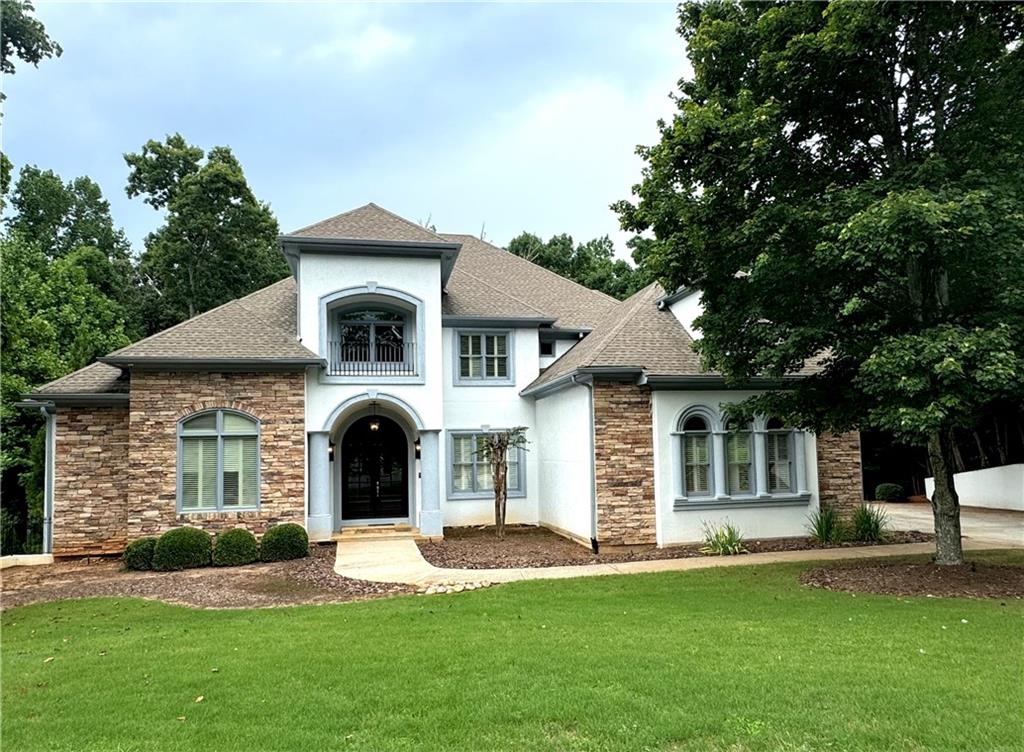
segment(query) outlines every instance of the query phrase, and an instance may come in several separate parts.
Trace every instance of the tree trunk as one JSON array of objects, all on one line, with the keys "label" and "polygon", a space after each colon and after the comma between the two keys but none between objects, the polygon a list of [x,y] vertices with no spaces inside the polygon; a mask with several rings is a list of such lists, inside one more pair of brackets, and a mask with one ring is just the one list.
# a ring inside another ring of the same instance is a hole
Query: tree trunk
[{"label": "tree trunk", "polygon": [[954,486],[951,458],[952,454],[948,432],[939,429],[929,436],[927,447],[935,485],[931,501],[933,511],[936,542],[935,563],[942,565],[959,565],[964,563],[961,539],[960,512],[958,495]]}]

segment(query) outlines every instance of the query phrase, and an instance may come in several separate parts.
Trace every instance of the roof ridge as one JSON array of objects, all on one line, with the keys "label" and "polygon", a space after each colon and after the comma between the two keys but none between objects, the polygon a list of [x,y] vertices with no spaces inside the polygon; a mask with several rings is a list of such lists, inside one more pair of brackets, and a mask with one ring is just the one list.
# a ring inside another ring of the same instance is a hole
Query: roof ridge
[{"label": "roof ridge", "polygon": [[268,290],[289,280],[291,275],[241,297],[230,300],[222,304],[153,334],[131,343],[108,354],[103,357],[112,357],[139,344],[162,336],[179,328],[216,312],[243,301],[257,294]]},{"label": "roof ridge", "polygon": [[444,242],[446,239],[444,238],[438,233],[422,225],[418,224],[387,209],[373,202],[369,202],[366,206],[371,206],[395,218],[412,227],[428,232],[440,241]]},{"label": "roof ridge", "polygon": [[551,318],[549,314],[537,308],[528,302],[521,299],[509,292],[493,285],[480,277],[465,269],[461,269],[459,273],[471,277],[481,284],[527,307],[536,312],[541,316],[547,318]]},{"label": "roof ridge", "polygon": [[523,257],[513,253],[507,249],[495,245],[474,235],[461,233],[442,233],[442,236],[447,235],[458,237],[470,237],[495,250],[507,254],[548,274],[556,277],[563,281],[568,282],[588,292],[600,296],[616,303],[624,302],[604,292],[590,288],[576,281],[557,273],[550,269]]}]

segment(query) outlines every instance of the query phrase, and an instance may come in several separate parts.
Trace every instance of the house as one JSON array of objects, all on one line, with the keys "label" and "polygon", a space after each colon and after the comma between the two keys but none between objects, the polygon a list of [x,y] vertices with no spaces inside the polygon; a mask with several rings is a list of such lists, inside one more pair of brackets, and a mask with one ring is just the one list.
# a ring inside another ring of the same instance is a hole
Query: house
[{"label": "house", "polygon": [[279,238],[292,276],[105,356],[25,397],[47,416],[46,546],[56,555],[119,553],[128,541],[187,523],[213,532],[242,525],[257,533],[286,520],[305,525],[312,540],[326,541],[349,525],[408,524],[427,536],[441,536],[445,527],[487,523],[494,518],[489,466],[476,452],[477,441],[491,429],[525,425],[529,444],[509,456],[509,522],[543,525],[587,545],[673,544],[701,539],[703,522],[733,521],[749,537],[804,535],[807,514],[821,504],[852,505],[861,501],[858,435],[818,436],[794,430],[768,415],[737,427],[724,424],[721,405],[752,393],[726,389],[721,376],[703,371],[692,347],[700,295],[683,290],[669,295],[655,283],[619,303],[472,236],[435,233],[370,203]]}]

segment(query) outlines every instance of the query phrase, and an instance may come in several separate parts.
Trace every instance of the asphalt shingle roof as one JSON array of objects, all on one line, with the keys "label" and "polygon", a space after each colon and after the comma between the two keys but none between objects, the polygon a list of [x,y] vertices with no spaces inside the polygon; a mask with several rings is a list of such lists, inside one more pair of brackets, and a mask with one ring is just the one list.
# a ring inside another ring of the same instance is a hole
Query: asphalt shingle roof
[{"label": "asphalt shingle roof", "polygon": [[48,383],[34,390],[33,394],[53,394],[57,395],[80,394],[127,394],[129,390],[129,376],[119,368],[102,363],[96,362],[63,377]]},{"label": "asphalt shingle roof", "polygon": [[370,240],[418,243],[449,243],[443,237],[417,224],[384,209],[372,202],[361,207],[345,212],[295,231],[290,235],[300,237],[358,240]]},{"label": "asphalt shingle roof", "polygon": [[554,319],[556,327],[589,329],[619,304],[617,300],[603,293],[590,289],[471,235],[442,234],[443,238],[462,244],[443,304],[443,313],[460,315],[544,317]]},{"label": "asphalt shingle roof", "polygon": [[298,342],[296,335],[296,291],[294,279],[289,277],[249,295],[227,303],[110,354],[105,358],[120,360],[153,358],[168,359],[261,360],[286,360],[319,359],[317,355]]}]

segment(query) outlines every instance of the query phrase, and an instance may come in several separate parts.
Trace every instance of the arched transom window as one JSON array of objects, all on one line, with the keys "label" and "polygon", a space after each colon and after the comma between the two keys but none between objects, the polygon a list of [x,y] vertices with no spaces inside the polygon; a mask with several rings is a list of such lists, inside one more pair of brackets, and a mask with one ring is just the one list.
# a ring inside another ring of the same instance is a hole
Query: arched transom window
[{"label": "arched transom window", "polygon": [[259,504],[260,465],[259,450],[259,423],[248,415],[228,410],[214,410],[197,414],[182,420],[178,425],[178,505],[181,512],[204,512],[224,510],[256,509]]}]

